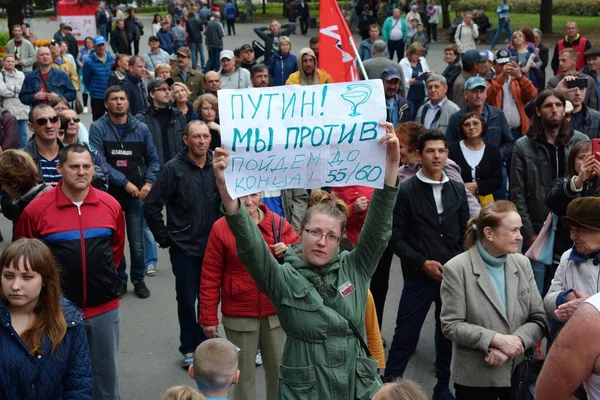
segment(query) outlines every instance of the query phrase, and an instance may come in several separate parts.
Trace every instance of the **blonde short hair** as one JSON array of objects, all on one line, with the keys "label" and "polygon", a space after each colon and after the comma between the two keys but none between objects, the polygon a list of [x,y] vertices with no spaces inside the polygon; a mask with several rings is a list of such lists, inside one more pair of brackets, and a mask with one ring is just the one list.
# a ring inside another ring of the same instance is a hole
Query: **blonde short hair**
[{"label": "blonde short hair", "polygon": [[278,42],[278,48],[280,48],[281,43],[284,42],[289,44],[291,49],[292,44],[291,39],[287,36],[280,36]]},{"label": "blonde short hair", "polygon": [[168,70],[172,75],[172,69],[170,65],[168,64],[162,63],[155,66],[155,75],[159,75],[157,74],[162,70]]},{"label": "blonde short hair", "polygon": [[189,387],[185,386],[174,386],[167,390],[167,391],[161,398],[161,400],[206,400],[205,396],[198,391]]},{"label": "blonde short hair", "polygon": [[175,87],[179,87],[184,89],[188,94],[189,96],[192,92],[189,89],[184,83],[180,82],[174,82],[172,86],[171,87],[171,95],[172,97]]}]

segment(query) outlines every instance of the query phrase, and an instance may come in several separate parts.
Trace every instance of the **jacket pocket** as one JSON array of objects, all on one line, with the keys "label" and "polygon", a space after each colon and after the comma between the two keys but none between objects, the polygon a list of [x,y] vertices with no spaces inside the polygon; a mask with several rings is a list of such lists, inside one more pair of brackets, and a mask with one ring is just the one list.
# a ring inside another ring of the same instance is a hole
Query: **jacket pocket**
[{"label": "jacket pocket", "polygon": [[316,376],[314,366],[298,367],[288,367],[284,365],[280,365],[279,384],[279,394],[278,398],[285,400],[295,400],[316,399]]},{"label": "jacket pocket", "polygon": [[306,281],[303,285],[298,286],[292,290],[291,295],[289,295],[289,291],[282,299],[281,303],[290,307],[306,311],[315,311],[322,307],[323,303],[323,299],[316,291],[314,287],[310,282]]},{"label": "jacket pocket", "polygon": [[382,384],[380,379],[377,375],[378,362],[372,358],[362,357],[357,357],[356,372],[357,376],[355,388],[356,393],[355,398],[360,400],[365,399],[370,399],[372,394],[374,394]]}]

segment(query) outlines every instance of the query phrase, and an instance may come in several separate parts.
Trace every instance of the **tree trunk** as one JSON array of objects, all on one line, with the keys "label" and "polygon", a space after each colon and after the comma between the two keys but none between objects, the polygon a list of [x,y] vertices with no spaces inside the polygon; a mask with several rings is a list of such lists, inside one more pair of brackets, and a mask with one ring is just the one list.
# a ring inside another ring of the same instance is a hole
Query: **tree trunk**
[{"label": "tree trunk", "polygon": [[6,8],[7,16],[7,25],[10,36],[12,39],[12,26],[18,24],[23,24],[22,6],[23,8],[22,0],[15,0],[10,2]]},{"label": "tree trunk", "polygon": [[450,0],[442,0],[441,2],[443,21],[443,28],[447,29],[450,28],[451,24],[451,19],[449,11]]},{"label": "tree trunk", "polygon": [[541,0],[540,17],[540,30],[545,34],[552,33],[552,0]]}]

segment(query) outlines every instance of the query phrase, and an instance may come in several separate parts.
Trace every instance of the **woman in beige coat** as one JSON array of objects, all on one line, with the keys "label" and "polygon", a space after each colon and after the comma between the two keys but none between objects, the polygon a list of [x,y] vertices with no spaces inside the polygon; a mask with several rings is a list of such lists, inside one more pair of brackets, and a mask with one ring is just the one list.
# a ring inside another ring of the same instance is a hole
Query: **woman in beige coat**
[{"label": "woman in beige coat", "polygon": [[527,349],[534,346],[542,337],[542,331],[536,323],[526,321],[531,317],[541,317],[545,322],[546,316],[541,298],[534,280],[529,260],[517,253],[522,237],[520,233],[521,219],[514,204],[508,201],[498,201],[483,208],[477,218],[472,218],[468,223],[465,246],[468,250],[452,259],[444,266],[441,290],[442,305],[441,316],[442,331],[447,338],[453,342],[452,375],[455,385],[457,400],[473,399],[484,400],[508,400],[511,383],[512,368],[521,361],[518,357]]}]

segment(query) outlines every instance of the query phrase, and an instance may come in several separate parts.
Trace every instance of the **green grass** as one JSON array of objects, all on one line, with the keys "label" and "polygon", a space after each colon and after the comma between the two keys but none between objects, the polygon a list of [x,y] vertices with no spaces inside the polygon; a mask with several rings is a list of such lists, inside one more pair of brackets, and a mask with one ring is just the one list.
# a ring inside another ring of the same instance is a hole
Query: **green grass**
[{"label": "green grass", "polygon": [[[576,20],[582,34],[588,34],[593,33],[600,34],[600,26],[598,17],[586,16],[581,16],[575,17],[571,16],[553,15],[553,30],[554,34],[563,34],[565,24],[570,21]],[[282,15],[281,3],[272,3],[267,6],[266,14],[263,14],[260,6],[254,11],[254,18],[256,22],[267,22],[273,19],[278,19],[284,22],[285,18]],[[539,27],[539,14],[511,13],[511,24],[514,30],[523,26],[535,27]],[[141,12],[137,14],[143,15],[153,16],[155,12]],[[312,10],[311,17],[319,17],[318,11]],[[240,6],[240,12],[245,14],[245,9]],[[165,15],[166,11],[160,13]]]},{"label": "green grass", "polygon": [[[566,23],[570,21],[576,21],[582,33],[585,34],[592,32],[600,32],[599,18],[590,16],[580,16],[576,17],[570,16],[553,15],[552,21],[553,31],[556,34],[561,34],[564,30]],[[511,14],[511,26],[515,29],[523,26],[538,27],[540,19],[539,14]]]}]

